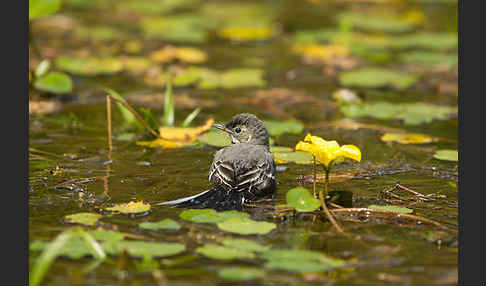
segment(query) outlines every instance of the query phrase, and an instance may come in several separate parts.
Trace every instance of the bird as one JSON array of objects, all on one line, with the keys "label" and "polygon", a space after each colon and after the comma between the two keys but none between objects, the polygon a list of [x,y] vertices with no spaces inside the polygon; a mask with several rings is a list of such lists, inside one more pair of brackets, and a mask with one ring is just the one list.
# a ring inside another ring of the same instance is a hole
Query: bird
[{"label": "bird", "polygon": [[231,138],[231,145],[223,148],[216,152],[210,167],[208,180],[212,183],[212,188],[196,195],[175,200],[159,203],[159,205],[190,208],[210,208],[218,210],[241,209],[246,202],[254,202],[274,195],[276,191],[276,166],[273,155],[270,151],[269,134],[264,122],[254,115],[249,113],[236,114],[227,124],[215,124],[211,126],[223,131]]}]

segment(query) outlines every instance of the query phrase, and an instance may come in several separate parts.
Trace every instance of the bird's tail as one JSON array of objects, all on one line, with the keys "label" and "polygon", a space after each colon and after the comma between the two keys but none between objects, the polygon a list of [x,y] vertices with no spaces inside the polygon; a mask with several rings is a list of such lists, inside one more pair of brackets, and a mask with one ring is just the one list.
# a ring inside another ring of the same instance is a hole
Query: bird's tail
[{"label": "bird's tail", "polygon": [[159,203],[157,205],[188,208],[210,208],[218,210],[227,210],[234,209],[241,210],[243,201],[241,194],[234,192],[228,192],[221,190],[215,189],[213,188],[192,196],[170,201]]}]

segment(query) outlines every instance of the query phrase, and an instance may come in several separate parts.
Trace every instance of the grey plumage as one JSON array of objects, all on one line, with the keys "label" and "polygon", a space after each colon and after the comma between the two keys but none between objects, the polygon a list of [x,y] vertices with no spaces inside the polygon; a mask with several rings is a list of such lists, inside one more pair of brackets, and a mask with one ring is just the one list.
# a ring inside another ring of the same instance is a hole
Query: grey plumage
[{"label": "grey plumage", "polygon": [[276,167],[273,156],[269,149],[269,135],[264,123],[252,114],[244,113],[233,117],[231,121],[224,125],[214,125],[214,127],[224,130],[231,138],[233,144],[218,151],[215,155],[209,171],[209,181],[213,184],[213,188],[197,195],[173,201],[161,203],[163,205],[198,208],[235,209],[239,209],[245,201],[252,201],[260,199],[274,193],[276,186]]}]

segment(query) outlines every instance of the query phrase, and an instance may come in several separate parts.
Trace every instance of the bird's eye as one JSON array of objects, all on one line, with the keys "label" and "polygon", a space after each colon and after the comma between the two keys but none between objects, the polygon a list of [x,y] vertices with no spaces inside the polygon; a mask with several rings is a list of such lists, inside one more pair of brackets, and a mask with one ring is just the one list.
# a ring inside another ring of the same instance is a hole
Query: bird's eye
[{"label": "bird's eye", "polygon": [[240,133],[241,131],[242,130],[238,127],[236,127],[235,130],[236,133]]}]

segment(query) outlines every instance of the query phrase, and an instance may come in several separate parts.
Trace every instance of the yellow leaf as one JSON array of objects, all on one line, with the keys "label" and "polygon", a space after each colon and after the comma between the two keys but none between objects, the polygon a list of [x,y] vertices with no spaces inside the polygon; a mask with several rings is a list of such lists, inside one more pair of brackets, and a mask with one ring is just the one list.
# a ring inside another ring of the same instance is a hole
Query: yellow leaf
[{"label": "yellow leaf", "polygon": [[359,162],[361,159],[361,153],[359,148],[353,145],[344,145],[340,147],[336,140],[327,141],[322,138],[317,136],[312,136],[309,132],[303,141],[298,142],[294,150],[299,150],[311,153],[313,155],[323,164],[324,164],[327,169],[331,163],[341,158],[349,158],[355,160]]},{"label": "yellow leaf", "polygon": [[203,62],[207,60],[207,54],[204,52],[198,49],[190,47],[181,47],[167,46],[162,49],[152,52],[150,56],[151,59],[156,62],[170,62],[174,60],[179,60],[183,62],[194,63],[199,63]]},{"label": "yellow leaf", "polygon": [[236,26],[232,27],[223,28],[220,32],[220,36],[231,40],[240,41],[261,40],[266,39],[272,36],[273,32],[270,27],[251,27]]},{"label": "yellow leaf", "polygon": [[437,138],[422,134],[404,133],[386,133],[382,135],[380,139],[385,142],[395,142],[403,144],[422,144],[434,142],[438,141],[438,138]]},{"label": "yellow leaf", "polygon": [[104,209],[110,211],[111,211],[119,213],[129,214],[134,213],[141,213],[149,211],[151,207],[149,203],[145,203],[142,201],[135,202],[131,201],[132,202],[122,204],[118,204],[112,207],[108,207]]},{"label": "yellow leaf", "polygon": [[337,57],[343,57],[348,55],[348,47],[341,45],[330,45],[308,44],[303,45],[297,45],[292,49],[294,53],[300,54],[306,58],[317,60],[325,60]]},{"label": "yellow leaf", "polygon": [[214,118],[210,118],[204,123],[206,124],[196,127],[185,128],[165,127],[160,127],[159,130],[160,137],[152,141],[137,141],[136,144],[141,146],[145,146],[153,148],[180,148],[189,145],[193,144],[201,134],[209,130],[214,122]]}]

